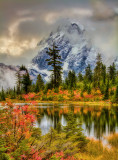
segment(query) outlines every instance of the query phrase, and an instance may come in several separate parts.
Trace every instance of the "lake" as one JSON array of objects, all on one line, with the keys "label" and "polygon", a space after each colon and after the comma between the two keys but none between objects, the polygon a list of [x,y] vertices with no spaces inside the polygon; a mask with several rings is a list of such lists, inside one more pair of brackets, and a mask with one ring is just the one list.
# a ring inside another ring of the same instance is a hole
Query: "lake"
[{"label": "lake", "polygon": [[98,139],[100,140],[104,139],[104,136],[109,136],[110,134],[117,133],[118,131],[118,107],[112,107],[90,106],[80,106],[76,104],[77,105],[68,105],[62,104],[58,105],[50,104],[39,104],[39,113],[40,115],[37,119],[36,126],[40,128],[41,128],[42,132],[43,135],[49,132],[50,127],[56,128],[56,127],[59,121],[64,126],[65,126],[67,122],[67,116],[69,112],[73,112],[78,122],[82,124],[81,125],[83,129],[83,131],[87,137],[92,138]]}]

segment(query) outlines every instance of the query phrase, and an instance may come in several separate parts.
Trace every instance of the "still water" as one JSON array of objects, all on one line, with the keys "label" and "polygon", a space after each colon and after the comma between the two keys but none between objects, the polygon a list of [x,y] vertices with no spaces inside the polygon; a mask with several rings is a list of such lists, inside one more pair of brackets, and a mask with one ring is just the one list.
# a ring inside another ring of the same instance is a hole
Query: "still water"
[{"label": "still water", "polygon": [[40,116],[39,116],[37,121],[36,124],[37,127],[41,128],[42,132],[42,134],[46,134],[49,131],[50,127],[56,128],[56,127],[59,121],[64,126],[65,126],[67,122],[67,116],[69,112],[73,112],[75,117],[76,117],[77,121],[81,123],[83,130],[83,131],[87,137],[98,139],[102,139],[101,140],[106,136],[110,135],[110,134],[118,132],[118,107],[99,107],[94,106],[90,107],[91,106],[84,106],[72,105],[68,105],[60,104],[62,105],[46,104],[40,104],[39,109]]}]

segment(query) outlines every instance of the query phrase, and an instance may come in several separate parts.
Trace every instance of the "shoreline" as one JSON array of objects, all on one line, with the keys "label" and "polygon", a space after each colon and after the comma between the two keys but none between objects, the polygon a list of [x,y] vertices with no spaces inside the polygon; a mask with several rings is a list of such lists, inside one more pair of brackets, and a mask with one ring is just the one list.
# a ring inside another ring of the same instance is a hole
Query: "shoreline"
[{"label": "shoreline", "polygon": [[22,101],[17,100],[19,101],[15,100],[10,100],[8,101],[0,102],[0,106],[3,102],[3,104],[9,102],[10,101],[12,103],[17,104],[21,104],[19,103],[24,104],[22,103],[27,104],[29,105],[33,103],[31,102],[36,102],[38,104],[67,104],[65,105],[73,104],[85,106],[104,106],[109,107],[114,106],[118,106],[118,104],[114,103],[112,103],[109,101],[97,101],[99,102],[95,101],[94,102],[86,101],[88,102],[82,101],[42,101],[34,100],[26,101],[20,100]]}]

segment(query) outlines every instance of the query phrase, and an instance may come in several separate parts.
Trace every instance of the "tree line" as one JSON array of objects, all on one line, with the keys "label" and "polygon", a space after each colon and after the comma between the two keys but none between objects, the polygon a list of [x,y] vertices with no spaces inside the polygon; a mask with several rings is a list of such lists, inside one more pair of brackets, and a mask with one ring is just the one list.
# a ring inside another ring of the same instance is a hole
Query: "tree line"
[{"label": "tree line", "polygon": [[37,93],[41,91],[42,91],[46,93],[49,89],[54,89],[57,93],[59,89],[60,88],[64,90],[68,90],[72,91],[77,89],[81,91],[81,96],[83,96],[83,93],[86,92],[89,94],[91,94],[92,89],[100,91],[104,98],[103,97],[104,100],[111,99],[115,102],[118,102],[118,71],[116,68],[115,64],[113,63],[108,67],[103,63],[102,59],[101,54],[98,54],[96,58],[96,64],[94,70],[91,69],[91,65],[89,63],[85,69],[84,73],[79,72],[77,75],[74,70],[70,70],[67,76],[63,81],[62,76],[62,64],[61,57],[59,54],[59,50],[58,48],[54,43],[51,49],[50,47],[47,52],[48,58],[46,60],[51,68],[53,68],[49,71],[52,72],[50,79],[50,81],[45,83],[44,82],[40,74],[37,77],[36,83],[32,83],[29,73],[26,67],[23,64],[19,69],[19,70],[16,75],[17,81],[16,87],[13,88],[15,89],[8,89],[6,92],[2,87],[2,91],[0,93],[0,100],[5,100],[5,98],[11,96],[9,97],[15,99],[17,95],[28,94],[26,93],[33,92]]}]

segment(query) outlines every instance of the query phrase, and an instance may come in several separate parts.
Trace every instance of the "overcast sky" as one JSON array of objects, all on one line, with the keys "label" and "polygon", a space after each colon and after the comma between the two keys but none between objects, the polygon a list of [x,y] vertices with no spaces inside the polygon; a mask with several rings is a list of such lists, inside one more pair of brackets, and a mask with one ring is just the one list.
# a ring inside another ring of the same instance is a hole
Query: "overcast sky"
[{"label": "overcast sky", "polygon": [[92,40],[93,44],[97,47],[100,48],[101,52],[105,53],[107,55],[117,55],[118,53],[117,43],[118,31],[118,21],[117,17],[115,18],[111,18],[114,13],[114,9],[118,8],[118,0],[59,0],[0,0],[0,62],[7,64],[12,64],[17,65],[23,64],[27,65],[36,54],[37,56],[37,44],[41,39],[49,34],[53,29],[57,25],[67,18],[77,19],[79,21],[84,25],[87,30],[88,34]]}]

